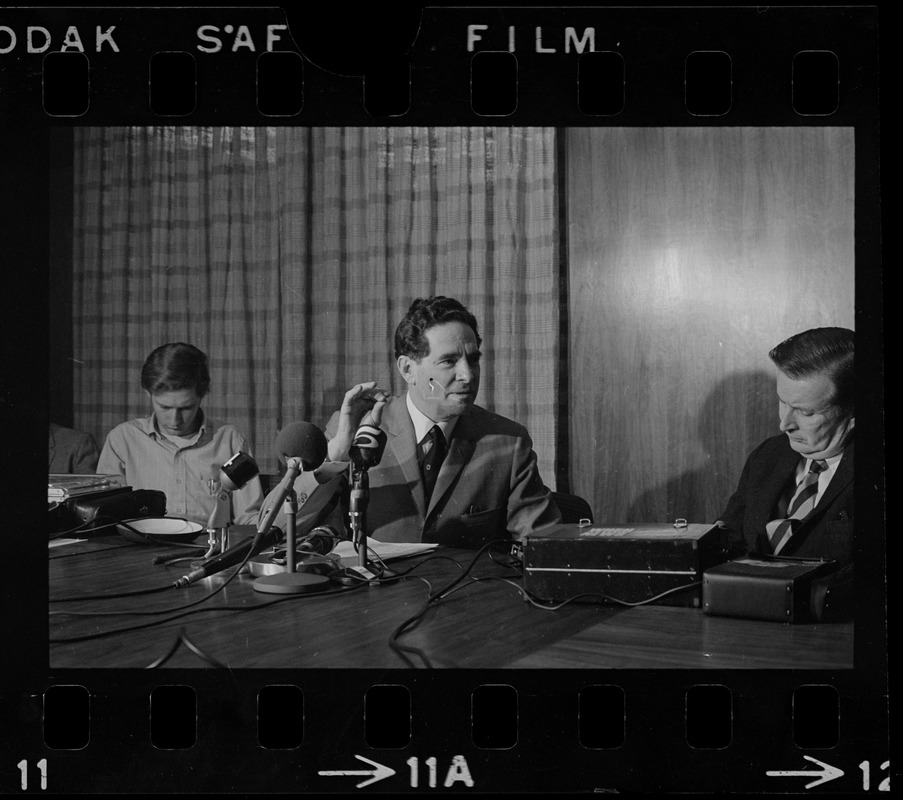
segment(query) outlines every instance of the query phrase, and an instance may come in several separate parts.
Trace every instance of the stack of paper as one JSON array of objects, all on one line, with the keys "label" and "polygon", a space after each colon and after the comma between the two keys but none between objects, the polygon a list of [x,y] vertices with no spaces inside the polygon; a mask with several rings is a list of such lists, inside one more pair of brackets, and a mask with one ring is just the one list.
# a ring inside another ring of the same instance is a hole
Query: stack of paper
[{"label": "stack of paper", "polygon": [[[367,544],[371,560],[374,552],[382,561],[388,561],[426,553],[439,547],[434,543],[388,543],[368,538]],[[333,552],[344,561],[353,562],[358,557],[353,545],[350,541],[340,541]]]},{"label": "stack of paper", "polygon": [[114,489],[122,485],[122,478],[116,475],[50,474],[48,486],[48,503],[58,503],[75,496]]}]

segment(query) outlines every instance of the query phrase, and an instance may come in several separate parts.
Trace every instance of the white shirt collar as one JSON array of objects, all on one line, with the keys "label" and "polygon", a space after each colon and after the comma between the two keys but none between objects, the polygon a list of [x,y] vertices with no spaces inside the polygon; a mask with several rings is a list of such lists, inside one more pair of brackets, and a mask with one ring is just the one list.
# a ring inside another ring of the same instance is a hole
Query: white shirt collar
[{"label": "white shirt collar", "polygon": [[[838,466],[843,456],[843,450],[839,454],[825,459],[819,459],[826,462],[826,468],[819,475],[818,483],[820,492],[828,485],[836,472]],[[813,460],[809,458],[802,458],[798,465],[796,473],[796,483],[799,484],[808,472]]]},{"label": "white shirt collar", "polygon": [[[824,459],[819,459],[826,463],[825,471],[835,472],[843,456],[843,451],[834,456]],[[809,458],[805,458],[801,465],[801,472],[804,474],[808,472],[811,466],[813,460]]]},{"label": "white shirt collar", "polygon": [[434,421],[428,417],[414,405],[409,392],[406,392],[406,403],[408,411],[414,426],[416,443],[420,443],[434,425],[438,426],[442,431],[446,441],[449,442],[458,419],[458,417],[452,417],[451,419],[443,421]]}]

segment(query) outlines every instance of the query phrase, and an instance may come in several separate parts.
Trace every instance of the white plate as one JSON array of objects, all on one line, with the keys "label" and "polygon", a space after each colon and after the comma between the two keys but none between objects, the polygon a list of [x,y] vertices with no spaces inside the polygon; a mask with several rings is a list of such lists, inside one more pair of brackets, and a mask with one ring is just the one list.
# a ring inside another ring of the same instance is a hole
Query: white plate
[{"label": "white plate", "polygon": [[171,542],[190,542],[197,538],[204,530],[203,526],[197,523],[178,518],[156,517],[149,517],[125,521],[134,531],[122,525],[117,526],[120,533],[129,540],[141,543],[156,544]]}]

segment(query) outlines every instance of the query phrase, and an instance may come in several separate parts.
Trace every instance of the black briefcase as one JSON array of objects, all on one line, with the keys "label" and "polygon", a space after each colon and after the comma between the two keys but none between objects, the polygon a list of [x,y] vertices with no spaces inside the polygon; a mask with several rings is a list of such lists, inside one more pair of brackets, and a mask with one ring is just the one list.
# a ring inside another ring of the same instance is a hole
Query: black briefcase
[{"label": "black briefcase", "polygon": [[49,510],[50,533],[60,533],[77,528],[78,534],[99,530],[122,520],[130,520],[143,517],[163,517],[166,512],[166,495],[163,491],[143,489],[134,490],[130,487],[119,487],[105,491],[85,494],[70,498]]}]

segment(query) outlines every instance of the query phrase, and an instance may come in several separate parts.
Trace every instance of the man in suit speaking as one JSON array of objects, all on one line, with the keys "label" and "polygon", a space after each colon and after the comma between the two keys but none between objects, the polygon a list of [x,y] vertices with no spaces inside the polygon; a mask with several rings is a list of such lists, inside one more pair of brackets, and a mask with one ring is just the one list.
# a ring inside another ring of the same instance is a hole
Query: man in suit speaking
[{"label": "man in suit speaking", "polygon": [[321,490],[338,480],[347,480],[351,445],[362,422],[371,422],[386,434],[385,449],[378,464],[368,470],[369,490],[365,531],[368,536],[383,542],[435,542],[449,546],[476,548],[494,539],[523,538],[528,532],[561,522],[559,510],[540,476],[530,436],[522,425],[475,405],[480,381],[481,342],[475,317],[457,300],[441,296],[415,300],[395,331],[395,363],[408,388],[404,396],[390,397],[371,380],[352,387],[327,425],[328,459],[315,473]]},{"label": "man in suit speaking", "polygon": [[808,330],[790,337],[768,353],[777,368],[777,388],[781,434],[763,442],[749,455],[737,488],[719,522],[734,549],[763,554],[831,559],[852,569],[853,545],[854,332],[843,328],[829,327]]}]

